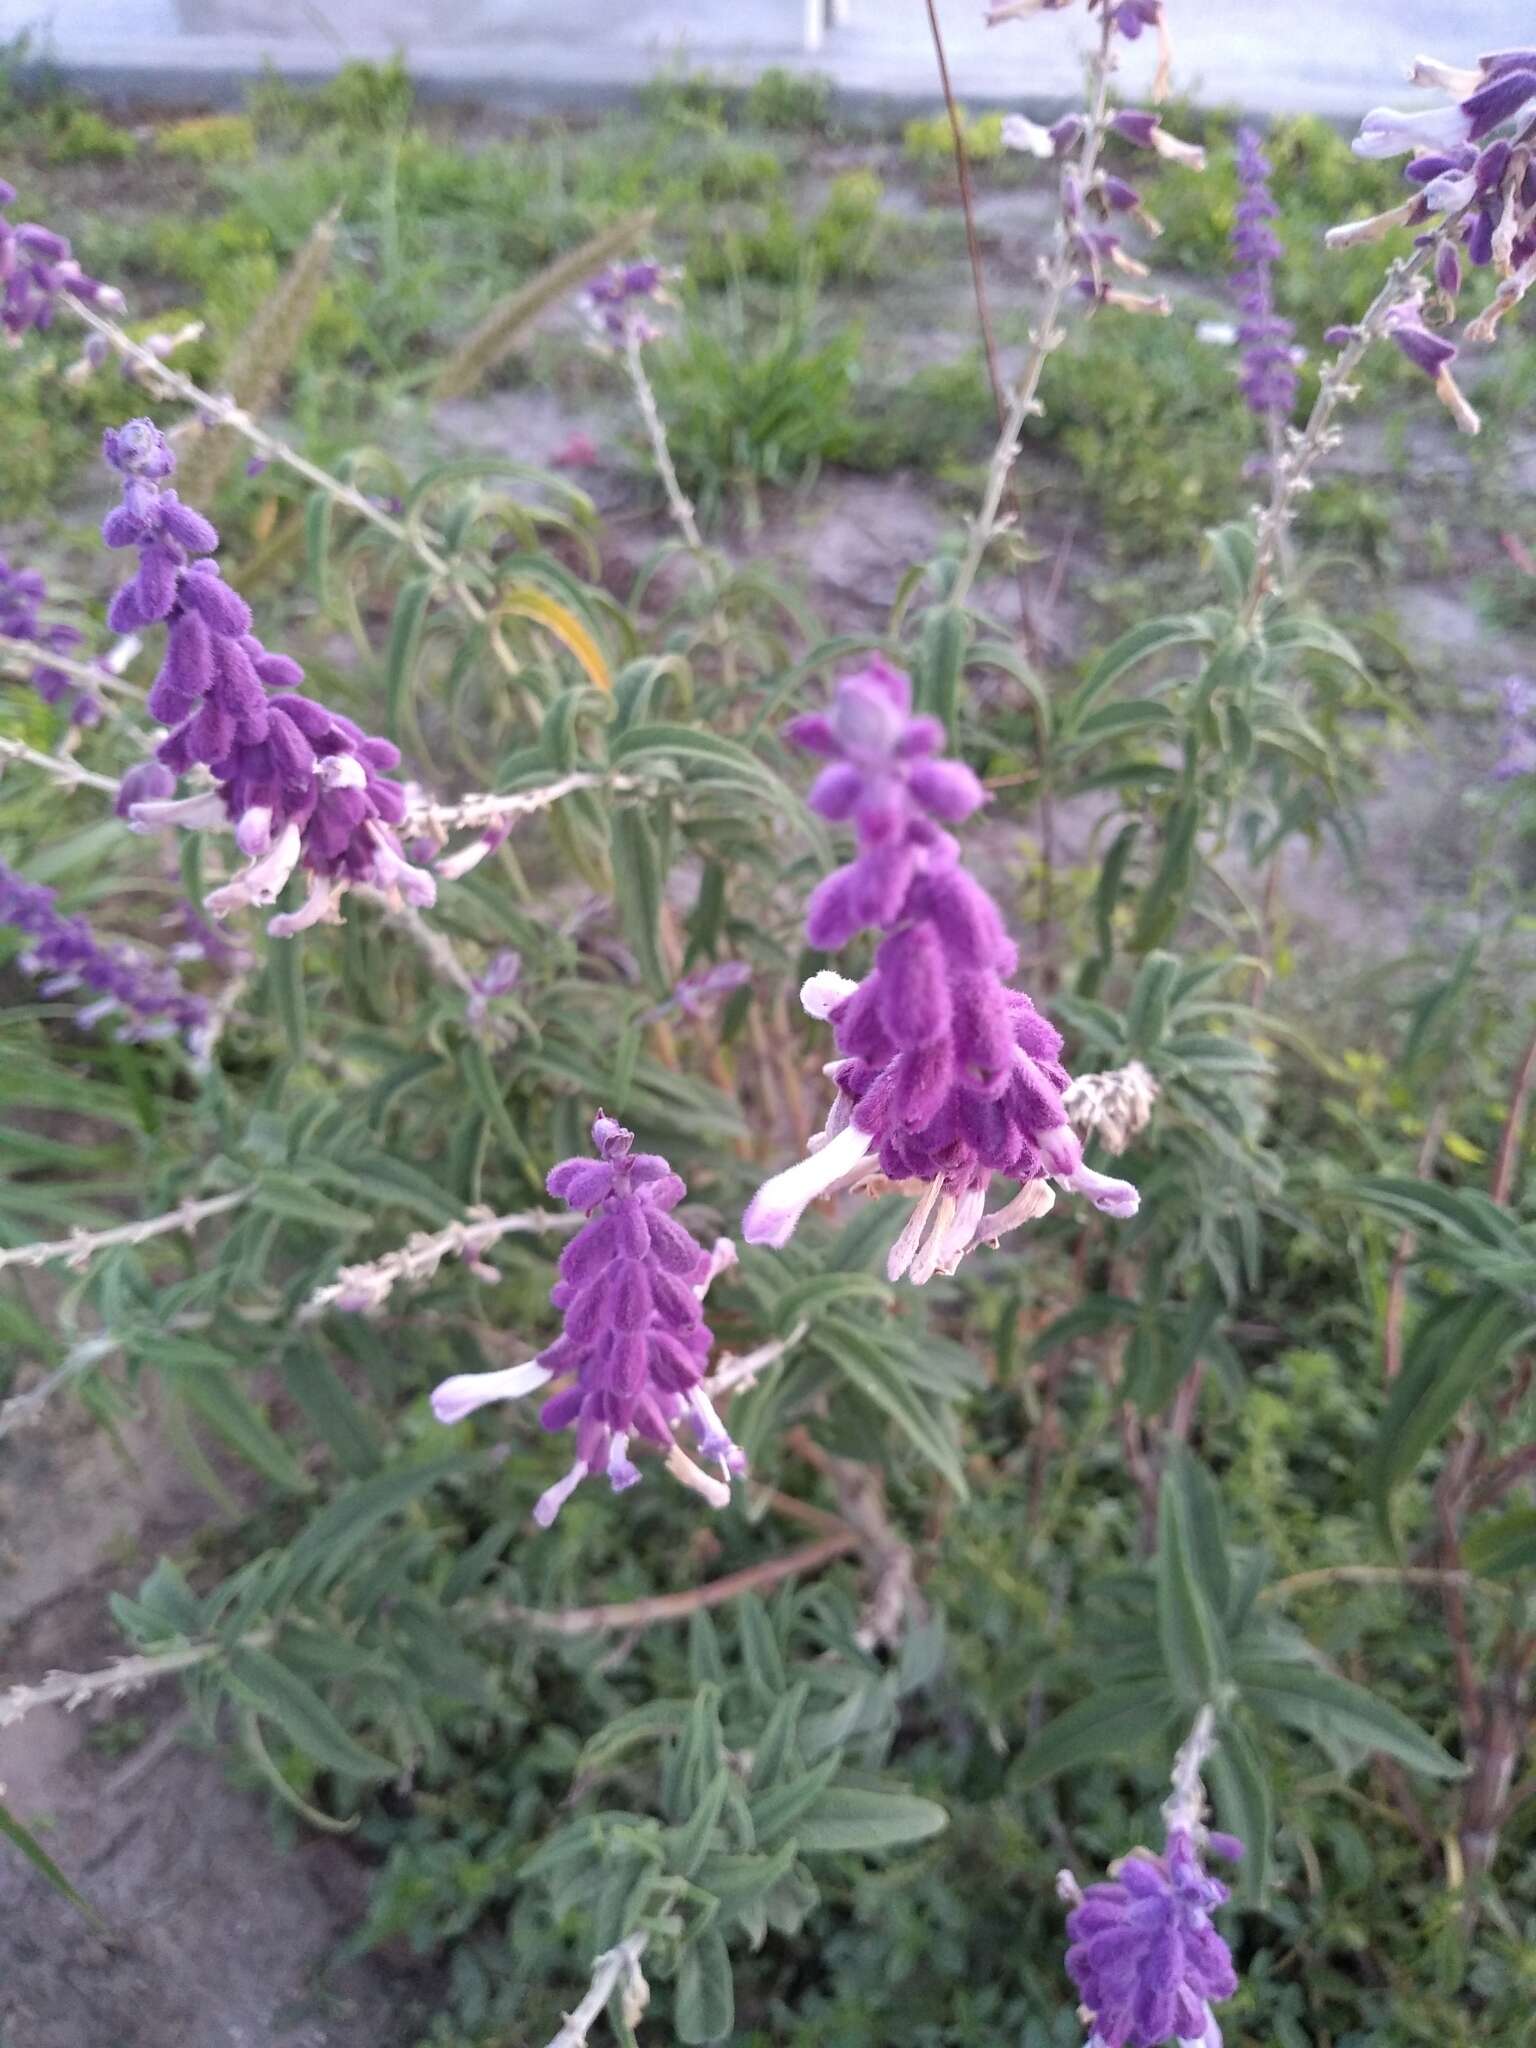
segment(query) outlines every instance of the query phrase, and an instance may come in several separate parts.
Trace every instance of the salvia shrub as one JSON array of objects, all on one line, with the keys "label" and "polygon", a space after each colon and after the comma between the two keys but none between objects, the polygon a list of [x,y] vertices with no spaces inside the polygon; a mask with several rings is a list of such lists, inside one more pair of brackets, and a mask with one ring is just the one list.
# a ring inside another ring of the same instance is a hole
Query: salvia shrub
[{"label": "salvia shrub", "polygon": [[[1328,1134],[1330,1089],[1389,1087],[1313,1042],[1277,994],[1273,875],[1295,841],[1353,843],[1367,770],[1354,715],[1383,708],[1375,673],[1309,598],[1296,516],[1379,353],[1396,350],[1472,433],[1461,354],[1496,340],[1536,277],[1536,50],[1414,68],[1438,104],[1366,117],[1356,152],[1407,161],[1401,203],[1333,230],[1336,245],[1384,244],[1379,287],[1363,315],[1316,335],[1276,310],[1286,256],[1262,133],[1240,134],[1232,254],[1244,517],[1210,531],[1181,611],[1145,619],[1070,675],[1042,672],[1004,622],[1021,433],[1051,406],[1052,357],[1072,324],[1167,320],[1141,173],[1204,160],[1159,106],[1169,59],[1163,0],[1091,0],[1086,100],[1050,125],[1011,115],[996,138],[1054,181],[1059,204],[978,507],[931,561],[913,564],[885,630],[829,639],[783,590],[705,538],[727,488],[803,478],[829,440],[850,372],[795,331],[765,371],[721,331],[678,340],[677,280],[656,261],[620,258],[582,293],[587,340],[628,392],[674,532],[622,601],[604,584],[592,505],[568,480],[491,458],[411,471],[375,449],[328,469],[120,326],[123,300],[0,186],[0,322],[24,353],[85,331],[84,374],[138,383],[102,446],[100,604],[62,603],[24,560],[0,562],[0,646],[24,733],[4,748],[0,911],[28,992],[2,1077],[17,1171],[0,1207],[7,1341],[46,1364],[0,1407],[1,1434],[58,1400],[156,1417],[220,1499],[259,1504],[248,1554],[158,1565],[116,1612],[125,1655],[97,1672],[12,1675],[0,1721],[168,1681],[309,1821],[361,1817],[385,1853],[369,1930],[462,1941],[469,2025],[689,2041],[839,2036],[850,1919],[933,1897],[951,1795],[968,1807],[962,1853],[1062,1959],[1053,2012],[960,1984],[973,2023],[907,2032],[888,1985],[868,1985],[887,2040],[1012,2038],[1130,2048],[1296,2039],[1306,1997],[1286,1957],[1300,1888],[1330,1881],[1293,1812],[1384,1812],[1448,1897],[1462,1934],[1494,1924],[1506,1957],[1466,1990],[1514,2030],[1535,1905],[1518,1880],[1536,1543],[1529,1422],[1536,1249],[1520,1157],[1536,1044],[1497,1075],[1517,984],[1495,944],[1393,994],[1398,1115],[1435,1106],[1417,1174],[1384,1138]],[[1289,1395],[1330,1372],[1252,1307],[1302,1303],[1327,1277],[1354,1330],[1381,1330],[1387,1380],[1331,1474],[1325,1531],[1374,1529],[1288,1571],[1262,1539],[1309,1450]],[[285,615],[176,476],[209,434],[238,437],[280,510],[307,598]],[[1481,784],[1489,804],[1536,773],[1536,685],[1510,676]],[[1314,1586],[1411,1601],[1420,1651],[1349,1615],[1309,1636],[1284,1610]],[[750,432],[669,414],[711,352],[755,387]],[[485,1913],[455,1893],[442,1787],[484,1799]],[[1412,1982],[1363,1958],[1358,2042],[1415,2040]],[[1491,1123],[1486,1193],[1435,1148],[1473,1098]],[[403,120],[409,88],[332,93],[360,133]],[[1092,809],[1094,859],[1064,870],[1051,821],[1069,799]],[[1116,96],[1123,44],[1161,53],[1149,105]],[[1011,1936],[978,1890],[971,1912],[1002,1983]],[[821,126],[823,99],[779,81],[774,119]],[[511,1757],[546,1722],[562,1737],[514,1781]],[[69,1888],[21,1817],[0,1815],[13,1842]],[[946,1603],[996,1658],[949,1652]],[[1005,33],[1061,0],[994,0]]]}]

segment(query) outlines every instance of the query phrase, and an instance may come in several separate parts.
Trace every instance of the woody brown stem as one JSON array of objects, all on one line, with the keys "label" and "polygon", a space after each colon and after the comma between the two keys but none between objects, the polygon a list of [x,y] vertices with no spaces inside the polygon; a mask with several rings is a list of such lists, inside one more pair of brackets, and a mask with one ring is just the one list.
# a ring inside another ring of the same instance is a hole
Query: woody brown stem
[{"label": "woody brown stem", "polygon": [[1515,1077],[1496,1160],[1490,1191],[1492,1200],[1505,1207],[1510,1200],[1525,1114],[1531,1089],[1536,1080],[1536,1033],[1533,1033]]},{"label": "woody brown stem", "polygon": [[637,1629],[682,1619],[801,1574],[817,1571],[832,1560],[859,1547],[859,1537],[851,1527],[829,1534],[795,1552],[786,1553],[681,1592],[614,1604],[544,1611],[499,1601],[485,1609],[486,1620],[530,1627],[542,1633],[565,1636]]}]

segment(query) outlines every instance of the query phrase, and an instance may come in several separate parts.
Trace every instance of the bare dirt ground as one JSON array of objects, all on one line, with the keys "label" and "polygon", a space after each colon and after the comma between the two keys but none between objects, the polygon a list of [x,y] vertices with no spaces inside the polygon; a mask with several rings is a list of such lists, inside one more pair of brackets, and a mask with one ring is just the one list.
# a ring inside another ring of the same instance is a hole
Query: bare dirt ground
[{"label": "bare dirt ground", "polygon": [[[0,1854],[0,2048],[401,2048],[422,2031],[425,1977],[377,1960],[327,1967],[363,1911],[367,1873],[343,1840],[310,1837],[291,1853],[280,1847],[263,1800],[231,1783],[224,1758],[198,1747],[177,1686],[169,1681],[116,1704],[40,1709],[0,1734],[0,1784],[9,1807],[24,1819],[107,1924],[104,1939],[14,1853]],[[124,1431],[123,1450],[60,1403],[45,1424],[6,1438],[0,1494],[0,1687],[58,1669],[91,1671],[123,1652],[107,1603],[110,1590],[133,1592],[160,1553],[173,1550],[208,1519],[209,1503],[160,1442],[153,1417]]]}]

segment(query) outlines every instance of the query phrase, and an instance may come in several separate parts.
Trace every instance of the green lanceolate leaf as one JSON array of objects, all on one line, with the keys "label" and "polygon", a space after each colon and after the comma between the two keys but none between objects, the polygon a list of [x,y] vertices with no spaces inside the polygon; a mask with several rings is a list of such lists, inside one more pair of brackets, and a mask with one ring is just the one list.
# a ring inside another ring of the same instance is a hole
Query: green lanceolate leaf
[{"label": "green lanceolate leaf", "polygon": [[1076,732],[1092,707],[1120,678],[1153,656],[1178,646],[1209,645],[1214,637],[1210,623],[1193,614],[1156,618],[1131,629],[1109,648],[1058,714],[1062,736]]},{"label": "green lanceolate leaf", "polygon": [[392,737],[399,738],[413,691],[422,640],[433,591],[434,577],[424,575],[409,579],[401,589],[396,604],[385,661],[386,730]]},{"label": "green lanceolate leaf", "polygon": [[1208,1592],[1196,1555],[1187,1493],[1176,1478],[1170,1485],[1166,1476],[1159,1495],[1158,1547],[1155,1565],[1158,1633],[1167,1677],[1176,1695],[1188,1705],[1198,1706],[1214,1699],[1221,1685],[1227,1660],[1218,1608]]},{"label": "green lanceolate leaf", "polygon": [[229,1446],[279,1488],[294,1494],[312,1491],[312,1483],[274,1429],[228,1371],[192,1370],[174,1373],[174,1385],[186,1402]]},{"label": "green lanceolate leaf", "polygon": [[1019,1791],[1046,1780],[1078,1764],[1131,1754],[1163,1726],[1174,1710],[1174,1700],[1167,1689],[1154,1681],[1140,1679],[1105,1687],[1052,1721],[1015,1762],[1010,1772],[1010,1784]]},{"label": "green lanceolate leaf", "polygon": [[735,2016],[734,1993],[729,1954],[723,1936],[711,1925],[684,1949],[678,1968],[675,1998],[675,2018],[679,2038],[690,2047],[724,2041],[732,2031]]},{"label": "green lanceolate leaf", "polygon": [[1505,1296],[1481,1293],[1440,1304],[1415,1330],[1381,1422],[1367,1473],[1368,1486],[1385,1520],[1390,1495],[1449,1426],[1459,1410],[1531,1330],[1525,1313]]},{"label": "green lanceolate leaf", "polygon": [[1339,1676],[1308,1665],[1259,1660],[1239,1660],[1233,1671],[1244,1701],[1257,1713],[1323,1740],[1330,1738],[1358,1749],[1386,1754],[1428,1777],[1457,1778],[1466,1769],[1392,1705]]},{"label": "green lanceolate leaf", "polygon": [[0,1801],[0,1836],[7,1840],[53,1889],[66,1899],[79,1913],[99,1929],[104,1929],[104,1924],[96,1911],[70,1882],[58,1865],[42,1847],[30,1830]]},{"label": "green lanceolate leaf", "polygon": [[632,804],[615,810],[611,826],[611,854],[616,892],[626,937],[639,960],[649,989],[658,996],[667,993],[668,978],[660,947],[660,922],[663,898],[663,878],[655,836],[643,812]]},{"label": "green lanceolate leaf", "polygon": [[347,1777],[375,1782],[392,1776],[396,1767],[355,1741],[318,1693],[268,1652],[248,1647],[236,1647],[229,1652],[227,1671],[232,1690],[259,1716],[274,1721],[302,1752],[316,1764]]},{"label": "green lanceolate leaf", "polygon": [[1162,850],[1158,866],[1141,896],[1130,950],[1142,954],[1162,944],[1174,929],[1183,913],[1192,873],[1200,807],[1192,797],[1181,797],[1171,806],[1165,824]]},{"label": "green lanceolate leaf", "polygon": [[[266,987],[272,1011],[282,1027],[290,1056],[296,1061],[304,1059],[307,1042],[307,1026],[303,972],[303,934],[296,934],[288,939],[266,937],[267,965]],[[285,894],[296,898],[303,890],[296,881]],[[285,907],[294,908],[292,901],[285,901]]]},{"label": "green lanceolate leaf", "polygon": [[1536,1507],[1523,1506],[1514,1508],[1479,1524],[1469,1531],[1462,1545],[1462,1560],[1468,1570],[1497,1578],[1536,1568]]},{"label": "green lanceolate leaf", "polygon": [[933,1835],[948,1826],[948,1816],[943,1806],[908,1793],[834,1785],[824,1792],[807,1815],[799,1821],[795,1833],[802,1854],[871,1851],[895,1847]]},{"label": "green lanceolate leaf", "polygon": [[929,612],[923,621],[917,678],[916,708],[941,720],[953,747],[958,737],[959,685],[971,627],[963,608],[945,606]]},{"label": "green lanceolate leaf", "polygon": [[1220,1827],[1243,1841],[1246,1853],[1238,1869],[1236,1882],[1241,1897],[1252,1904],[1262,1903],[1271,1875],[1274,1822],[1273,1797],[1263,1759],[1248,1732],[1230,1716],[1222,1721],[1217,1748],[1207,1762],[1205,1773]]}]

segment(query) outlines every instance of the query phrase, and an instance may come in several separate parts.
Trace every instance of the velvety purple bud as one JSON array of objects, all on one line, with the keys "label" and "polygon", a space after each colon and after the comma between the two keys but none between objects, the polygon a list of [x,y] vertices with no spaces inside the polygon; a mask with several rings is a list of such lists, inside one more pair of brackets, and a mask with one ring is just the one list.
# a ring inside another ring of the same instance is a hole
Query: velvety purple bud
[{"label": "velvety purple bud", "polygon": [[899,1046],[921,1045],[944,1036],[950,1027],[951,1005],[942,949],[933,928],[925,922],[913,924],[885,939],[876,956],[881,1022],[892,1041]]},{"label": "velvety purple bud", "polygon": [[201,555],[213,552],[219,546],[219,535],[210,522],[195,510],[179,502],[172,493],[168,493],[162,498],[160,512],[162,526],[167,536],[192,554]]},{"label": "velvety purple bud", "polygon": [[625,1404],[631,1403],[643,1387],[649,1360],[650,1348],[646,1337],[639,1329],[629,1330],[619,1329],[615,1334],[607,1360],[612,1391]]},{"label": "velvety purple bud", "polygon": [[850,752],[877,759],[892,752],[900,738],[906,712],[894,701],[884,675],[872,669],[844,679],[839,684],[831,715],[833,728],[842,747]]},{"label": "velvety purple bud", "polygon": [[609,1309],[615,1326],[620,1330],[635,1331],[643,1328],[651,1315],[651,1292],[644,1265],[632,1258],[622,1258],[617,1262],[609,1289]]},{"label": "velvety purple bud", "polygon": [[298,662],[289,656],[264,650],[254,651],[248,648],[255,669],[262,682],[270,688],[283,690],[296,688],[304,679],[304,671]]},{"label": "velvety purple bud", "polygon": [[1010,947],[1000,914],[986,891],[959,865],[926,876],[921,885],[922,914],[931,920],[950,959],[960,968],[972,970],[998,969],[998,962]]},{"label": "velvety purple bud", "polygon": [[1008,1086],[1014,1067],[1014,1041],[1002,990],[995,977],[984,973],[957,975],[952,991],[953,1011],[952,1040],[962,1086],[984,1096],[995,1096]]},{"label": "velvety purple bud", "polygon": [[181,594],[184,603],[202,616],[214,632],[231,639],[237,639],[251,630],[251,614],[243,599],[225,583],[211,564],[200,564],[183,577]]},{"label": "velvety purple bud", "polygon": [[134,766],[122,777],[114,803],[115,814],[120,818],[127,819],[135,803],[165,800],[174,794],[176,779],[164,765],[153,759]]},{"label": "velvety purple bud", "polygon": [[930,1123],[942,1107],[955,1078],[949,1043],[941,1039],[911,1047],[902,1052],[891,1071],[894,1082],[893,1097],[901,1123],[913,1131],[921,1130]]},{"label": "velvety purple bud", "polygon": [[834,759],[841,754],[842,747],[829,718],[822,714],[813,713],[798,716],[788,721],[782,729],[783,737],[791,743],[811,753]]},{"label": "velvety purple bud", "polygon": [[1427,375],[1434,379],[1455,358],[1457,351],[1452,343],[1422,327],[1405,323],[1391,328],[1391,338],[1406,357]]},{"label": "velvety purple bud", "polygon": [[146,418],[140,417],[129,421],[119,428],[106,430],[103,436],[102,451],[108,465],[125,475],[159,479],[172,474],[175,468],[175,457],[164,435]]},{"label": "velvety purple bud", "polygon": [[574,1158],[556,1165],[547,1176],[546,1189],[551,1196],[564,1202],[573,1210],[592,1211],[612,1192],[613,1169],[603,1162],[580,1158]]},{"label": "velvety purple bud", "polygon": [[1435,258],[1435,276],[1438,287],[1453,299],[1459,291],[1462,281],[1462,267],[1460,257],[1454,245],[1448,241],[1441,243]]},{"label": "velvety purple bud", "polygon": [[166,618],[176,603],[183,564],[167,548],[151,544],[142,548],[138,573],[134,581],[137,588],[137,604],[141,620],[146,623]]},{"label": "velvety purple bud", "polygon": [[698,1270],[703,1254],[700,1247],[684,1227],[663,1214],[651,1212],[646,1218],[650,1252],[656,1263],[665,1271],[685,1281],[691,1280]]},{"label": "velvety purple bud", "polygon": [[908,817],[909,809],[903,785],[892,775],[878,773],[864,778],[854,816],[856,834],[865,848],[894,837]]},{"label": "velvety purple bud", "polygon": [[988,801],[985,790],[971,769],[963,763],[955,760],[925,760],[917,763],[910,771],[908,782],[912,795],[930,814],[947,822],[960,822]]},{"label": "velvety purple bud", "polygon": [[160,679],[181,698],[194,699],[205,695],[214,681],[213,640],[204,621],[195,614],[184,612],[170,625]]},{"label": "velvety purple bud", "polygon": [[878,653],[870,657],[864,669],[845,679],[840,689],[847,684],[853,684],[879,695],[904,719],[911,715],[912,685],[910,676]]},{"label": "velvety purple bud", "polygon": [[698,1300],[690,1288],[667,1272],[655,1272],[650,1277],[649,1290],[653,1307],[663,1323],[675,1331],[685,1331],[697,1323],[700,1312]]},{"label": "velvety purple bud", "polygon": [[1415,184],[1426,185],[1443,176],[1463,172],[1473,167],[1477,159],[1477,152],[1468,145],[1453,152],[1433,152],[1416,157],[1406,166],[1405,178]]},{"label": "velvety purple bud", "polygon": [[861,983],[832,1016],[838,1046],[844,1052],[875,1065],[883,1065],[892,1055],[896,1047],[883,1022],[883,989],[881,976],[870,976]]},{"label": "velvety purple bud", "polygon": [[1494,210],[1484,206],[1472,215],[1466,231],[1466,245],[1468,257],[1474,266],[1485,267],[1492,259],[1496,221]]},{"label": "velvety purple bud", "polygon": [[806,936],[808,944],[820,950],[837,951],[860,930],[863,921],[855,906],[856,867],[848,866],[837,870],[819,883],[809,899],[806,916]]},{"label": "velvety purple bud", "polygon": [[167,727],[179,725],[196,710],[201,700],[198,695],[189,695],[178,688],[168,662],[162,668],[150,690],[146,702],[146,707],[151,717]]},{"label": "velvety purple bud", "polygon": [[645,1187],[644,1196],[647,1205],[658,1211],[664,1212],[675,1208],[686,1196],[686,1186],[680,1177],[666,1169]]},{"label": "velvety purple bud", "polygon": [[1110,127],[1120,136],[1138,147],[1151,147],[1153,138],[1160,124],[1156,115],[1142,110],[1121,108],[1115,111],[1111,118]]},{"label": "velvety purple bud", "polygon": [[236,722],[237,736],[247,742],[263,739],[268,731],[269,715],[267,698],[248,658],[237,642],[217,637],[213,642],[215,689],[224,708]]},{"label": "velvety purple bud", "polygon": [[556,1302],[557,1289],[551,1291],[551,1302],[563,1309],[566,1335],[576,1343],[586,1344],[611,1325],[609,1269],[605,1270],[564,1302]]},{"label": "velvety purple bud", "polygon": [[1122,211],[1133,211],[1140,203],[1140,196],[1136,189],[1125,180],[1113,175],[1105,175],[1100,181],[1100,189],[1105,200],[1112,209]]},{"label": "velvety purple bud", "polygon": [[1512,153],[1511,144],[1504,138],[1491,143],[1479,156],[1474,173],[1474,185],[1477,192],[1485,197],[1496,191],[1502,184]]},{"label": "velvety purple bud", "polygon": [[235,720],[214,697],[204,700],[200,709],[189,722],[186,731],[194,760],[210,765],[222,762],[234,744],[236,736]]},{"label": "velvety purple bud", "polygon": [[1518,113],[1536,94],[1536,70],[1521,69],[1502,73],[1460,104],[1469,121],[1468,140],[1475,142]]},{"label": "velvety purple bud", "polygon": [[141,613],[138,581],[136,577],[120,587],[110,602],[107,614],[107,622],[110,629],[121,634],[133,632],[141,626],[152,622]]},{"label": "velvety purple bud", "polygon": [[617,1254],[622,1258],[633,1261],[643,1261],[648,1254],[649,1236],[642,1207],[639,1202],[631,1198],[620,1202],[615,1210],[613,1217]]},{"label": "velvety purple bud", "polygon": [[282,706],[270,708],[267,738],[275,772],[286,785],[302,789],[308,786],[313,774],[315,757],[312,746],[294,721],[287,715],[288,699]]},{"label": "velvety purple bud", "polygon": [[912,846],[901,841],[890,840],[871,846],[852,867],[852,902],[859,926],[890,927],[900,915],[916,869],[916,853]]},{"label": "velvety purple bud", "polygon": [[376,770],[388,770],[398,765],[401,757],[399,748],[392,742],[377,736],[361,737],[356,749],[358,756],[370,768]]},{"label": "velvety purple bud", "polygon": [[126,505],[120,504],[112,508],[102,523],[101,530],[103,542],[108,548],[119,548],[135,544],[142,530],[141,522]]},{"label": "velvety purple bud", "polygon": [[859,769],[846,762],[833,762],[820,773],[807,796],[807,804],[820,815],[832,822],[843,822],[852,817],[864,789],[864,779]]},{"label": "velvety purple bud", "polygon": [[921,715],[909,719],[896,748],[897,757],[904,761],[916,760],[942,751],[946,741],[945,729],[939,719],[926,715]]},{"label": "velvety purple bud", "polygon": [[544,1403],[539,1414],[539,1421],[542,1428],[550,1432],[558,1432],[570,1426],[580,1413],[585,1397],[584,1389],[578,1384],[561,1391]]}]

